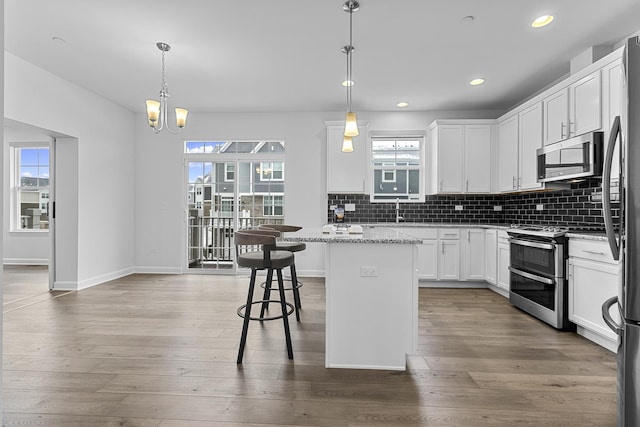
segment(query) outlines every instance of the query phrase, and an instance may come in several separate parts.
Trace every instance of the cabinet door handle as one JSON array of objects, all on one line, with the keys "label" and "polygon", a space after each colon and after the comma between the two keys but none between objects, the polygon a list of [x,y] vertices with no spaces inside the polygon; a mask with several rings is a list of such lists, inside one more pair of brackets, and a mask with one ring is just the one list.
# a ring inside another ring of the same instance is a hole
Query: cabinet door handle
[{"label": "cabinet door handle", "polygon": [[441,178],[440,183],[440,190],[444,189],[443,188],[443,181]]},{"label": "cabinet door handle", "polygon": [[469,181],[467,178],[466,183],[466,192],[470,191],[469,190]]},{"label": "cabinet door handle", "polygon": [[583,252],[591,254],[599,255],[604,256],[605,254],[604,252],[588,250],[583,250]]},{"label": "cabinet door handle", "polygon": [[564,139],[565,137],[565,130],[566,124],[563,122],[561,122],[561,139]]},{"label": "cabinet door handle", "polygon": [[441,251],[443,255],[444,253],[444,242],[441,242]]},{"label": "cabinet door handle", "polygon": [[516,178],[514,175],[512,178],[512,188],[515,189],[516,189]]},{"label": "cabinet door handle", "polygon": [[[570,121],[569,120],[568,133],[570,137],[573,133],[575,133],[575,127],[574,122]],[[572,132],[572,128],[573,126],[573,130]]]},{"label": "cabinet door handle", "polygon": [[521,179],[523,178],[519,177],[518,178],[517,183],[517,187],[520,188],[521,188]]}]

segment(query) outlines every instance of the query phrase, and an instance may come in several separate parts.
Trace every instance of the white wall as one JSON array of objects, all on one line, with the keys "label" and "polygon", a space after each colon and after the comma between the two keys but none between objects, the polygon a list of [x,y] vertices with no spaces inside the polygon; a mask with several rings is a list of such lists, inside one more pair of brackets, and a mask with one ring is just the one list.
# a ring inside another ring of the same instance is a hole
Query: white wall
[{"label": "white wall", "polygon": [[[285,182],[286,194],[285,219],[287,223],[300,225],[306,228],[318,228],[327,221],[326,172],[326,142],[325,121],[343,120],[343,113],[303,112],[281,113],[223,114],[190,114],[187,126],[181,135],[155,134],[146,126],[146,117],[139,113],[136,122],[136,184],[135,259],[136,270],[142,272],[181,272],[186,252],[185,233],[185,199],[183,169],[183,140],[280,139],[286,140],[286,167]],[[358,120],[369,121],[369,130],[427,130],[432,120],[447,118],[496,118],[503,111],[484,111],[480,112],[458,111],[454,112],[400,112],[358,113]],[[324,245],[310,243],[308,250],[296,255],[296,264],[301,275],[324,274]],[[160,209],[164,203],[169,209]]]},{"label": "white wall", "polygon": [[35,232],[31,233],[19,232],[10,232],[10,167],[9,144],[17,142],[38,142],[48,146],[52,138],[40,132],[4,127],[4,147],[3,176],[4,180],[3,193],[4,210],[3,219],[3,264],[17,264],[48,265],[50,251],[49,232]]},{"label": "white wall", "polygon": [[[4,52],[4,0],[0,0],[0,47]],[[3,315],[0,315],[0,366],[3,365]],[[0,425],[4,425],[2,417],[3,410],[2,387],[2,372],[0,369]],[[0,82],[4,82],[4,58],[0,58]],[[2,283],[3,285],[3,272],[0,268],[0,301],[3,301]],[[0,84],[0,99],[4,100],[4,84]],[[4,150],[0,150],[0,164],[4,164]],[[4,188],[4,174],[0,174],[0,188]],[[4,197],[0,199],[0,212],[4,212]],[[0,117],[4,116],[4,102],[0,104]],[[3,259],[3,240],[0,244],[0,259]],[[0,140],[0,145],[4,146],[4,142]],[[3,235],[0,234],[0,239],[4,239]],[[4,135],[0,133],[1,137],[3,140]]]},{"label": "white wall", "polygon": [[62,251],[77,261],[70,271],[56,270],[65,276],[55,276],[60,289],[79,289],[133,272],[134,262],[134,157],[134,114],[123,108],[54,75],[5,51],[5,118],[42,129],[44,133],[60,139],[65,146],[62,155],[69,154],[70,158],[66,159],[63,179],[57,179],[55,184],[72,189],[66,193],[67,199],[57,208],[58,214],[68,208],[73,221],[58,221],[56,235],[57,253]]}]

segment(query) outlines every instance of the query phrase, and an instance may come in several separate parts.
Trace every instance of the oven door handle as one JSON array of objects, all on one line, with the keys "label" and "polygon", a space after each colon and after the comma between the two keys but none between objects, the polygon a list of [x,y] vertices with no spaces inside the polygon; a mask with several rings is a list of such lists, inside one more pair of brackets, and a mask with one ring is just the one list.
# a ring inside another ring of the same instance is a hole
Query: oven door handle
[{"label": "oven door handle", "polygon": [[554,280],[544,277],[536,275],[511,267],[509,267],[509,271],[510,271],[521,276],[532,280],[550,285],[552,285],[556,282]]},{"label": "oven door handle", "polygon": [[516,244],[522,246],[526,246],[535,248],[551,250],[555,249],[555,245],[553,244],[537,242],[530,241],[513,238],[511,238],[510,241],[511,243]]}]

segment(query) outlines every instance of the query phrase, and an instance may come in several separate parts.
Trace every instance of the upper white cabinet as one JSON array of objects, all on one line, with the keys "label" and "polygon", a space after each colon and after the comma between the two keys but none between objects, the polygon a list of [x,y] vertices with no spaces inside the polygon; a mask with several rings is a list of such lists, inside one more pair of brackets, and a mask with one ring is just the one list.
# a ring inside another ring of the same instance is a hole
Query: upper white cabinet
[{"label": "upper white cabinet", "polygon": [[536,150],[542,147],[542,104],[538,102],[521,111],[500,121],[498,125],[498,147],[497,151],[498,185],[498,192],[508,192],[530,190],[543,188],[542,184],[537,182],[537,159]]},{"label": "upper white cabinet", "polygon": [[[609,140],[611,127],[615,117],[620,115],[623,105],[623,77],[622,60],[618,59],[606,65],[602,70],[602,83],[603,91],[602,114],[603,120],[602,125],[602,129],[604,133],[604,150],[606,153],[607,145]],[[611,181],[616,183],[619,179],[620,164],[617,160],[619,157],[619,143],[614,152],[614,161],[612,165],[611,176]]]},{"label": "upper white cabinet", "polygon": [[601,120],[601,73],[599,69],[571,84],[556,91],[544,99],[544,144],[548,145],[584,133],[600,129],[602,125]]},{"label": "upper white cabinet", "polygon": [[489,121],[473,121],[439,120],[432,123],[430,127],[431,176],[430,189],[431,194],[444,193],[489,193],[491,189],[491,145],[493,124]]},{"label": "upper white cabinet", "polygon": [[537,149],[542,148],[542,107],[541,103],[537,103],[521,111],[518,116],[519,120],[519,151],[518,166],[519,168],[517,185],[519,190],[530,190],[543,188],[543,185],[537,181]]},{"label": "upper white cabinet", "polygon": [[349,153],[342,152],[344,124],[339,125],[327,125],[326,129],[327,135],[327,193],[365,193],[365,182],[367,173],[366,154],[366,140],[364,126],[360,126],[360,135],[353,138],[354,151]]}]

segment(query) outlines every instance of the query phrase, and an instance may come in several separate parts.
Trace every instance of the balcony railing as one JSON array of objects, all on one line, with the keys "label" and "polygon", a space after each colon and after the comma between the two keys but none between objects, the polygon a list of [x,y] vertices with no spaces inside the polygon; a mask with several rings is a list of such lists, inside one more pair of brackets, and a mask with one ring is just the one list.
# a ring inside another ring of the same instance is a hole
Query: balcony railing
[{"label": "balcony railing", "polygon": [[193,216],[189,218],[188,233],[188,252],[189,268],[222,269],[233,269],[235,259],[234,230],[254,228],[264,224],[281,224],[283,219],[272,217],[245,217],[236,219],[228,217],[207,217]]}]

